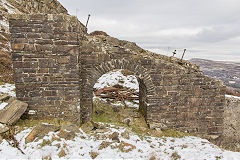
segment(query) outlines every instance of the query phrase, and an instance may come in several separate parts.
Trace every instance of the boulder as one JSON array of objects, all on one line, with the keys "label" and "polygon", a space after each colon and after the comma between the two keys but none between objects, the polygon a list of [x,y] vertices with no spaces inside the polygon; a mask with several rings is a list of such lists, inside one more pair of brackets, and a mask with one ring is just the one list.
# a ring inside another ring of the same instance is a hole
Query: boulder
[{"label": "boulder", "polygon": [[63,125],[61,128],[61,130],[65,130],[69,132],[74,132],[78,133],[82,132],[80,131],[78,126],[74,124],[66,124],[68,125]]},{"label": "boulder", "polygon": [[26,110],[28,106],[28,104],[20,101],[18,100],[14,100],[14,101],[7,105],[4,109],[0,111],[0,123],[2,123],[6,124],[11,125],[17,122],[18,120]]},{"label": "boulder", "polygon": [[59,133],[58,132],[58,136],[61,138],[64,138],[66,140],[73,140],[75,138],[76,134],[74,131],[69,131],[61,129]]},{"label": "boulder", "polygon": [[88,133],[94,129],[94,124],[91,122],[89,121],[85,123],[81,126],[81,128],[84,132]]},{"label": "boulder", "polygon": [[64,149],[62,149],[58,154],[59,158],[66,156],[66,153]]},{"label": "boulder", "polygon": [[98,149],[101,150],[105,148],[106,148],[114,142],[111,142],[103,141],[100,145]]},{"label": "boulder", "polygon": [[10,129],[5,125],[0,123],[0,134],[8,131]]},{"label": "boulder", "polygon": [[100,154],[98,152],[94,152],[93,151],[89,152],[89,153],[92,159],[94,159]]},{"label": "boulder", "polygon": [[29,133],[29,134],[25,139],[25,143],[34,142],[32,141],[40,139],[42,138],[50,132],[55,132],[59,130],[61,128],[53,125],[47,124],[41,124],[37,126]]},{"label": "boulder", "polygon": [[80,133],[81,132],[78,127],[79,126],[77,126],[74,124],[69,124],[67,125],[63,125],[61,128],[59,133],[58,134],[59,137],[62,138],[66,139],[67,140],[73,140],[75,138],[76,134],[76,133]]},{"label": "boulder", "polygon": [[121,136],[126,139],[130,139],[130,136],[128,131],[126,129],[125,131],[121,133]]},{"label": "boulder", "polygon": [[119,133],[117,132],[115,132],[113,133],[108,137],[114,141],[119,143],[120,142],[119,137]]}]

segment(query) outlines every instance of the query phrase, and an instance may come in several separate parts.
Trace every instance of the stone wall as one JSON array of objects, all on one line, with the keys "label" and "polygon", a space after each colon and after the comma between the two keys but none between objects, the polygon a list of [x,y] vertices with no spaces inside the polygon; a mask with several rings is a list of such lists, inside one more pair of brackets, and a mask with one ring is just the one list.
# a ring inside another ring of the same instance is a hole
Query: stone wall
[{"label": "stone wall", "polygon": [[[91,120],[92,106],[92,98],[93,86],[101,75],[115,69],[126,69],[132,71],[138,79],[140,79],[146,87],[146,95],[144,101],[145,107],[145,116],[147,123],[151,126],[163,128],[163,127],[177,129],[181,131],[201,134],[218,135],[222,132],[223,112],[223,108],[225,100],[225,87],[223,87],[222,83],[204,75],[188,63],[180,63],[172,62],[171,59],[165,60],[155,55],[139,54],[135,54],[129,49],[124,48],[120,41],[110,37],[100,36],[98,38],[89,36],[89,40],[83,43],[82,47],[80,47],[81,63],[82,70],[81,71],[82,78],[81,85],[82,86],[81,93],[81,108],[84,114],[82,115],[83,119]],[[108,45],[102,47],[101,39]],[[140,90],[142,88],[140,83]],[[94,43],[95,41],[99,43]]]},{"label": "stone wall", "polygon": [[8,14],[22,14],[39,13],[58,14],[62,13],[63,14],[68,14],[66,9],[56,0],[3,0],[5,1],[0,1],[0,75],[1,73],[0,81],[11,82],[13,82],[13,72],[12,68],[10,40],[9,29]]},{"label": "stone wall", "polygon": [[218,135],[222,133],[223,117],[223,111],[225,100],[225,88],[221,82],[203,75],[198,69],[198,67],[188,62],[173,58],[155,54],[144,50],[133,43],[116,39],[105,34],[93,34],[87,35],[86,30],[81,23],[73,17],[65,15],[16,15],[11,17],[10,22],[12,38],[13,60],[17,93],[18,98],[28,103],[31,110],[36,110],[36,117],[57,117],[79,122],[81,117],[82,121],[85,122],[92,119],[93,105],[92,106],[93,86],[102,75],[115,69],[126,69],[134,73],[140,83],[140,105],[143,109],[145,118],[150,127],[171,128],[186,132],[196,133],[203,135]]},{"label": "stone wall", "polygon": [[82,27],[82,24],[74,17],[63,14],[62,15],[42,14],[36,14],[34,15],[12,15],[9,20],[10,24],[10,30],[12,34],[11,39],[13,67],[15,72],[16,94],[18,99],[29,104],[29,109],[35,112],[34,116],[41,118],[51,118],[55,117],[60,118],[66,118],[72,121],[80,122],[79,93],[80,95],[79,84],[79,67],[78,63],[79,59],[79,41],[86,32],[86,28]]}]

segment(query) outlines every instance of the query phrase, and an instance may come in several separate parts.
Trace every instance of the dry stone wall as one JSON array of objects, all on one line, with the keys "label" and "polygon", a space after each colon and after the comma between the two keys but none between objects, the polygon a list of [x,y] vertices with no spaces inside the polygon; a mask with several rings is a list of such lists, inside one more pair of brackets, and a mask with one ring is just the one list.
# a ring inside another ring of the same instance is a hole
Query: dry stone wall
[{"label": "dry stone wall", "polygon": [[139,81],[140,97],[140,106],[144,113],[145,118],[150,127],[167,128],[171,128],[186,132],[197,133],[203,135],[219,135],[222,133],[223,121],[223,112],[225,100],[225,88],[221,82],[203,75],[198,69],[198,67],[186,61],[181,61],[177,59],[151,53],[142,49],[135,44],[126,41],[122,41],[104,34],[87,34],[86,29],[76,18],[66,15],[56,15],[37,14],[33,15],[13,15],[10,19],[10,28],[12,39],[11,43],[13,51],[13,65],[15,73],[15,79],[18,99],[28,102],[30,110],[36,111],[35,116],[39,118],[47,117],[52,118],[56,117],[66,119],[77,122],[85,122],[92,119],[93,108],[92,107],[93,87],[99,77],[109,71],[116,69],[125,69],[129,70],[135,74]]},{"label": "dry stone wall", "polygon": [[68,14],[66,9],[56,0],[3,0],[5,1],[0,1],[0,73],[1,75],[0,80],[2,81],[13,82],[12,69],[11,53],[10,40],[9,29],[8,14],[23,14],[38,13],[59,14]]},{"label": "dry stone wall", "polygon": [[48,118],[55,117],[64,118],[68,117],[69,120],[73,121],[80,122],[79,93],[80,93],[79,84],[79,67],[78,63],[79,57],[79,39],[85,34],[86,30],[75,17],[66,15],[38,14],[36,15],[13,15],[10,19],[10,30],[12,34],[11,46],[13,51],[12,56],[16,87],[16,93],[19,100],[27,102],[30,105],[29,109],[35,111],[38,118]]}]

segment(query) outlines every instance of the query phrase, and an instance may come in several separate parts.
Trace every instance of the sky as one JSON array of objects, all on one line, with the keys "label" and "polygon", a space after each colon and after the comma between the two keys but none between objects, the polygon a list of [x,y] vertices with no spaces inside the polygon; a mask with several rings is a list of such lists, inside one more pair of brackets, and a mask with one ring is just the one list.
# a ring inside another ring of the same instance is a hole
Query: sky
[{"label": "sky", "polygon": [[176,57],[181,57],[184,49],[186,49],[186,51],[184,59],[197,58],[216,60],[236,61],[240,63],[240,0],[84,0],[59,0],[71,15],[77,16],[80,21],[85,25],[89,14],[91,15],[88,27],[88,31],[89,33],[96,30],[101,30],[113,37],[134,42],[143,48],[158,53],[170,56],[175,49],[177,50]]}]

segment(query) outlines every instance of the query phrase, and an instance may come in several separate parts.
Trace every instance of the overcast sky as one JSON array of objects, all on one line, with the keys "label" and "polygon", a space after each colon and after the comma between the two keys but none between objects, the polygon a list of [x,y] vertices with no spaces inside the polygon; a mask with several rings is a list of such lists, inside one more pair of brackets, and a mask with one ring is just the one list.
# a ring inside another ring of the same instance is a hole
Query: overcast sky
[{"label": "overcast sky", "polygon": [[202,58],[216,60],[228,60],[240,62],[240,0],[59,0],[63,5],[68,10],[70,14],[77,16],[80,21],[85,25],[88,14],[91,14],[88,29],[89,32],[100,30],[107,32],[109,35],[117,38],[135,42],[140,46],[147,49],[170,56],[175,49],[177,50],[177,56],[180,58],[184,48],[187,48],[185,59],[196,58]]}]

